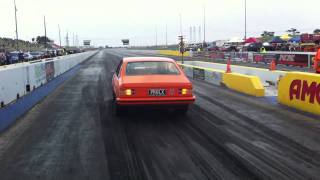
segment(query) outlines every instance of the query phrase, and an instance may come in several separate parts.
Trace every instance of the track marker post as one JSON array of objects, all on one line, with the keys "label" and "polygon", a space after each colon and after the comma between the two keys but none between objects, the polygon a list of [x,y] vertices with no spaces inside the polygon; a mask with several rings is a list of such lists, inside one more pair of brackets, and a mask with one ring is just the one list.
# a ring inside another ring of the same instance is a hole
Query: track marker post
[{"label": "track marker post", "polygon": [[181,36],[178,36],[179,40],[179,49],[181,56],[181,61],[183,65],[184,63],[184,57],[185,47],[184,38],[181,34]]},{"label": "track marker post", "polygon": [[276,69],[276,64],[275,60],[272,60],[270,64],[270,66],[269,70],[271,71],[275,71]]},{"label": "track marker post", "polygon": [[227,62],[226,74],[227,73],[231,73],[232,72],[231,69],[231,58],[229,58]]}]

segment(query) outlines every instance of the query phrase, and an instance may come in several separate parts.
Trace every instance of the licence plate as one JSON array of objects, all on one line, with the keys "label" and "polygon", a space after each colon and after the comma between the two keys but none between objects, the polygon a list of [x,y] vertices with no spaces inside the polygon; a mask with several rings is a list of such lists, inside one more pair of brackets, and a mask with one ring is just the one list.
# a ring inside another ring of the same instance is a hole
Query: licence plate
[{"label": "licence plate", "polygon": [[164,89],[149,89],[149,96],[166,96],[166,90]]}]

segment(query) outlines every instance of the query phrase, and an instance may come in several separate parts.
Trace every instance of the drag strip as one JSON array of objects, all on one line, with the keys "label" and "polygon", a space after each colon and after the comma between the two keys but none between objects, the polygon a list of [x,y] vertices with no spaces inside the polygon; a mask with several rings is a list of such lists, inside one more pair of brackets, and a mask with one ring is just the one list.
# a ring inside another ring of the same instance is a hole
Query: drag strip
[{"label": "drag strip", "polygon": [[170,179],[178,180],[233,179],[317,179],[320,175],[320,124],[319,117],[301,113],[281,106],[268,103],[265,99],[246,96],[221,87],[215,86],[199,81],[193,81],[195,93],[197,100],[185,117],[177,116],[170,111],[147,109],[131,109],[125,117],[116,117],[113,112],[112,99],[111,74],[123,56],[143,56],[143,53],[112,49],[113,50],[103,50],[82,65],[76,76],[67,81],[53,93],[41,102],[5,132],[0,135],[0,169],[1,179],[108,179],[115,180],[128,179],[136,180],[153,179],[157,180]]}]

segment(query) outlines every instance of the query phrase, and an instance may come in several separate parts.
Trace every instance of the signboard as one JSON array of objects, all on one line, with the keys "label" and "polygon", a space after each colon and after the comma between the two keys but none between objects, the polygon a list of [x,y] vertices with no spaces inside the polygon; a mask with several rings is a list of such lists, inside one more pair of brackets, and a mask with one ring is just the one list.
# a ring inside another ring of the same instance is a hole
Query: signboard
[{"label": "signboard", "polygon": [[223,72],[221,71],[212,71],[198,68],[194,66],[182,64],[180,64],[180,65],[184,71],[187,76],[187,77],[198,80],[203,80],[209,83],[216,85],[221,85],[222,80],[222,76]]},{"label": "signboard", "polygon": [[129,45],[130,42],[129,39],[122,39],[123,46],[124,45]]},{"label": "signboard", "polygon": [[[258,63],[258,62],[267,64],[272,62],[272,60],[275,60],[277,64],[291,65],[294,66],[307,67],[308,65],[309,55],[307,54],[289,54],[291,53],[286,54],[282,53],[283,54],[268,54],[258,53],[238,52],[233,53],[231,52],[210,52],[208,56],[210,58],[217,60],[222,60],[231,58],[232,60],[236,60],[252,62]],[[315,56],[314,55],[310,55],[310,59],[311,59]]]},{"label": "signboard", "polygon": [[45,83],[46,76],[45,75],[45,64],[43,63],[38,63],[40,64],[35,64],[34,67],[34,77],[36,86],[38,86],[42,84],[43,83]]},{"label": "signboard", "polygon": [[295,72],[291,72],[282,77],[279,83],[278,92],[278,101],[282,104],[312,113],[319,114],[320,116],[320,75],[316,74],[309,73]]},{"label": "signboard", "polygon": [[225,54],[220,52],[213,52],[209,54],[209,58],[216,59],[217,60],[221,60],[225,59]]},{"label": "signboard", "polygon": [[254,54],[253,58],[254,62],[262,62],[267,64],[268,63],[269,63],[273,60],[277,60],[277,56],[274,54]]},{"label": "signboard", "polygon": [[91,40],[84,40],[83,43],[84,46],[90,46],[91,44]]},{"label": "signboard", "polygon": [[283,54],[282,56],[282,54],[279,56],[278,63],[279,64],[293,65],[296,66],[307,67],[308,65],[308,55],[302,54],[293,54],[295,55],[289,54]]},{"label": "signboard", "polygon": [[234,59],[242,61],[248,61],[248,52],[233,52],[235,53],[231,53],[231,57]]},{"label": "signboard", "polygon": [[205,70],[204,69],[194,68],[193,69],[193,79],[204,80],[205,80]]},{"label": "signboard", "polygon": [[46,78],[47,82],[52,80],[53,79],[54,79],[55,70],[54,61],[50,61],[52,62],[46,62],[45,65]]},{"label": "signboard", "polygon": [[254,58],[253,56],[254,62],[260,62],[269,63],[273,60],[276,60],[277,64],[291,65],[296,66],[307,67],[308,65],[308,55],[302,54],[254,54]]},{"label": "signboard", "polygon": [[208,82],[216,85],[220,85],[222,81],[222,74],[223,73],[219,72],[205,71],[205,81],[207,81]]}]

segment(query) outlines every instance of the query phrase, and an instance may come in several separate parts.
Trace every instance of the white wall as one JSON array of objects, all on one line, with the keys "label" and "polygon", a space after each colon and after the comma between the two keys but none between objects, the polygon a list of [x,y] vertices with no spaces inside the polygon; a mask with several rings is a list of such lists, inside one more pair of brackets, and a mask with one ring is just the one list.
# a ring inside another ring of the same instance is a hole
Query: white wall
[{"label": "white wall", "polygon": [[74,54],[50,59],[45,59],[35,63],[29,62],[4,66],[0,66],[0,103],[2,102],[6,105],[16,100],[18,95],[21,97],[29,92],[26,91],[26,86],[30,84],[30,88],[31,92],[34,88],[37,88],[69,70],[73,67],[82,62],[95,53],[97,51],[87,52],[78,54]]}]

